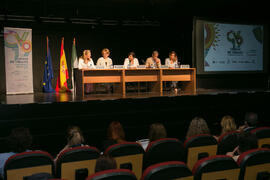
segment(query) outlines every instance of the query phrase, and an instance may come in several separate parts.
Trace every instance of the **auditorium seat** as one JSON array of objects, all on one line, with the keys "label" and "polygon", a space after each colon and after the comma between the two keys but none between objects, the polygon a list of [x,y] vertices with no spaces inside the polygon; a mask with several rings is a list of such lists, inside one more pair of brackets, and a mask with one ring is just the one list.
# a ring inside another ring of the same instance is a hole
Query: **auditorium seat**
[{"label": "auditorium seat", "polygon": [[251,130],[251,133],[255,134],[258,140],[258,147],[263,147],[261,146],[268,145],[269,147],[270,143],[270,127],[261,127],[259,128],[258,128]]},{"label": "auditorium seat", "polygon": [[234,160],[234,159],[229,156],[223,155],[215,155],[217,156],[212,156],[201,159],[195,164],[192,170],[192,172],[194,176],[194,180],[210,180],[208,179],[215,180],[219,180],[223,179],[230,180],[236,180],[238,179],[240,170],[237,164]]},{"label": "auditorium seat", "polygon": [[215,138],[212,135],[208,134],[200,134],[191,137],[186,140],[184,144],[187,166],[191,169],[192,169],[194,165],[199,159],[210,156],[216,155],[217,151],[217,142]]},{"label": "auditorium seat", "polygon": [[54,175],[54,164],[53,159],[49,153],[42,151],[33,151],[29,152],[25,152],[16,154],[10,157],[9,158],[6,162],[4,166],[4,180],[17,180],[21,179],[21,180],[25,177],[30,176],[37,173],[48,173]]},{"label": "auditorium seat", "polygon": [[94,147],[86,146],[79,146],[81,147],[76,147],[64,150],[64,151],[60,153],[56,162],[56,174],[58,178],[66,179],[71,180],[77,180],[84,179],[88,176],[94,173],[95,173],[95,168],[96,160],[100,155],[100,153],[98,149]]},{"label": "auditorium seat", "polygon": [[119,169],[128,169],[134,172],[137,178],[139,179],[141,178],[143,163],[143,159],[144,151],[141,145],[137,143],[133,142],[124,142],[126,143],[121,143],[112,145],[110,146],[106,149],[104,154],[107,155],[114,157],[115,161],[116,160],[118,170]]},{"label": "auditorium seat", "polygon": [[269,180],[270,178],[270,150],[265,148],[261,148],[257,149],[253,149],[245,152],[240,155],[237,161],[238,164],[240,168],[240,174],[239,179],[250,180],[254,180],[258,179],[262,180],[266,179]]},{"label": "auditorium seat", "polygon": [[169,179],[170,180],[174,179],[174,180],[178,179],[185,180],[193,180],[193,176],[191,171],[189,169],[185,164],[185,163],[178,161],[167,161],[169,162],[164,162],[152,165],[147,168],[146,169],[143,174],[141,180],[165,180]]},{"label": "auditorium seat", "polygon": [[238,139],[239,135],[239,131],[231,131],[233,132],[229,132],[224,134],[219,137],[218,142],[218,147],[217,154],[221,155],[225,155],[228,152],[232,152],[239,144]]},{"label": "auditorium seat", "polygon": [[106,170],[98,172],[97,173],[90,176],[85,179],[87,180],[137,180],[137,179],[134,173],[131,171],[127,169],[113,169],[109,170]]},{"label": "auditorium seat", "polygon": [[158,140],[157,140],[150,143],[147,148],[145,153],[144,160],[144,169],[151,165],[158,163],[169,161],[182,161],[185,159],[183,158],[184,152],[184,148],[182,142],[175,138],[163,138]]}]

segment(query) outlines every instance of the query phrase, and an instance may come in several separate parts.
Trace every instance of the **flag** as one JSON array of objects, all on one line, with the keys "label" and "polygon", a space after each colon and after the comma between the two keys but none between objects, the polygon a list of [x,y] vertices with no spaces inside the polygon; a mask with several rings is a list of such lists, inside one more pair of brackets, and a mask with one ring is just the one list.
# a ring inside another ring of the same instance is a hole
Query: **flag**
[{"label": "flag", "polygon": [[62,92],[71,91],[68,88],[67,84],[67,80],[69,79],[68,71],[66,59],[64,48],[64,38],[62,38],[61,46],[60,59],[60,66],[59,75],[57,81],[56,89],[54,89],[58,92]]},{"label": "flag", "polygon": [[54,76],[53,75],[53,70],[51,54],[50,55],[49,40],[47,36],[47,49],[45,63],[44,69],[43,84],[43,92],[54,92],[54,89],[52,87],[51,80],[52,80]]},{"label": "flag", "polygon": [[72,89],[76,88],[75,87],[74,80],[74,74],[73,70],[74,68],[78,68],[78,62],[76,48],[75,43],[75,39],[74,37],[72,49],[71,62],[71,67],[72,75],[71,79],[72,77],[71,83],[72,81]]}]

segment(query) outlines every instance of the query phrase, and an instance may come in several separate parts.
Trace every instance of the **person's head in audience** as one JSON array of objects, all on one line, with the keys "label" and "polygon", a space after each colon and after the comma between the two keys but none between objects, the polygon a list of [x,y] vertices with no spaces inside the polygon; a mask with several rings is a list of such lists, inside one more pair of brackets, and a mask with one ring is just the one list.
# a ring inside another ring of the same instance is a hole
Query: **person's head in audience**
[{"label": "person's head in audience", "polygon": [[256,113],[252,112],[247,112],[245,115],[245,125],[248,127],[257,127],[258,121],[258,115]]},{"label": "person's head in audience", "polygon": [[30,132],[28,128],[21,127],[17,127],[19,128],[14,128],[11,132],[11,133],[8,138],[8,143],[10,147],[11,152],[18,153],[24,152],[30,148],[32,143],[32,134],[31,136]]},{"label": "person's head in audience", "polygon": [[69,128],[68,126],[67,133],[67,144],[69,147],[73,147],[78,146],[84,143],[84,138],[82,134],[81,129],[77,126],[70,126]]},{"label": "person's head in audience", "polygon": [[221,134],[224,134],[228,132],[235,131],[237,128],[237,126],[236,126],[234,118],[232,116],[226,115],[225,117],[224,115],[221,121],[221,125],[222,131],[221,129]]},{"label": "person's head in audience", "polygon": [[209,134],[210,132],[210,131],[206,122],[203,118],[199,117],[195,117],[190,123],[187,133],[186,138],[192,137],[192,136],[200,134]]},{"label": "person's head in audience", "polygon": [[239,142],[238,153],[240,154],[245,152],[249,150],[258,148],[258,142],[256,137],[257,136],[249,132],[242,132],[241,134],[240,132],[239,138]]},{"label": "person's head in audience", "polygon": [[150,142],[160,139],[165,138],[167,137],[167,133],[165,128],[163,124],[159,123],[154,123],[150,125],[149,134],[148,133],[148,138]]},{"label": "person's head in audience", "polygon": [[112,121],[109,126],[108,128],[107,135],[109,140],[114,140],[118,143],[124,142],[125,140],[125,133],[123,128],[120,122],[116,121]]},{"label": "person's head in audience", "polygon": [[96,173],[102,171],[112,169],[116,169],[117,167],[117,166],[116,162],[114,158],[109,156],[101,156],[97,159],[96,163],[95,170]]},{"label": "person's head in audience", "polygon": [[109,57],[110,54],[110,50],[108,48],[104,48],[101,53],[103,58],[105,59]]}]

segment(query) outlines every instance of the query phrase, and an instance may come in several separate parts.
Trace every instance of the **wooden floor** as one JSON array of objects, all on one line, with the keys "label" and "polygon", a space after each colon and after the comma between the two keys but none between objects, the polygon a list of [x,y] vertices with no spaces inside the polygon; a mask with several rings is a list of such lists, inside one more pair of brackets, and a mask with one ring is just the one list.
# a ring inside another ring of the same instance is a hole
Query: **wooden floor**
[{"label": "wooden floor", "polygon": [[131,98],[141,98],[160,97],[181,96],[185,96],[208,95],[214,95],[227,93],[232,94],[244,92],[246,93],[261,92],[265,92],[265,90],[259,89],[249,89],[239,90],[230,89],[232,90],[216,89],[198,89],[196,93],[190,92],[183,92],[180,90],[176,92],[174,91],[164,91],[163,94],[158,93],[142,92],[130,92],[125,95],[114,93],[110,93],[88,94],[84,96],[76,96],[74,92],[64,93],[48,93],[38,92],[31,94],[24,94],[12,95],[0,94],[0,104],[21,104],[42,103],[65,102],[76,102],[94,100],[111,100]]}]

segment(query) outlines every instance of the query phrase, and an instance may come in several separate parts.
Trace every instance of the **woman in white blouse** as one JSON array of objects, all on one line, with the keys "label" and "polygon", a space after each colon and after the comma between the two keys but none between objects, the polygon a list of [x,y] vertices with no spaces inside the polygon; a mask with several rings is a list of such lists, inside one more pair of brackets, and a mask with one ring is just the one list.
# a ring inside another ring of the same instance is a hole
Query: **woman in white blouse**
[{"label": "woman in white blouse", "polygon": [[[174,68],[178,67],[178,60],[177,55],[175,51],[171,51],[169,54],[169,58],[166,58],[165,61],[165,65],[169,67],[167,68]],[[174,90],[176,92],[178,91],[177,87],[177,83],[179,82],[175,81],[172,81],[171,84],[171,90]]]},{"label": "woman in white blouse", "polygon": [[113,65],[112,59],[110,58],[109,57],[110,53],[109,49],[106,48],[102,50],[102,57],[99,58],[96,65],[100,67],[103,67],[105,69],[110,69]]},{"label": "woman in white blouse", "polygon": [[[85,50],[84,49],[83,54],[79,59],[78,68],[81,69],[94,69],[96,68],[93,61],[91,57],[91,51],[89,50]],[[85,93],[90,93],[94,91],[93,84],[90,83],[86,84],[85,85],[84,90],[85,88]]]},{"label": "woman in white blouse", "polygon": [[137,68],[138,65],[139,67],[139,62],[137,58],[135,58],[135,53],[133,52],[129,52],[128,54],[128,58],[125,59],[124,63],[124,67],[125,69],[130,68]]},{"label": "woman in white blouse", "polygon": [[89,50],[85,50],[84,49],[83,54],[79,59],[78,68],[81,69],[95,69],[95,66],[93,61],[91,57],[91,51]]}]

